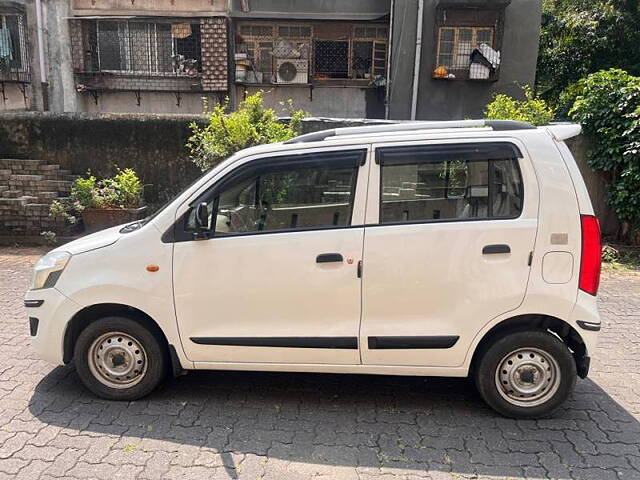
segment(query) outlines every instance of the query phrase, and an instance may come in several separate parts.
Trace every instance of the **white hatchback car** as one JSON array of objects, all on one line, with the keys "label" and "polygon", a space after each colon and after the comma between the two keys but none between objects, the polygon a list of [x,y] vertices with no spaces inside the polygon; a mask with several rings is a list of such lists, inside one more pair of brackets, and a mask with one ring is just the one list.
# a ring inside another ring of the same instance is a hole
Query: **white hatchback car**
[{"label": "white hatchback car", "polygon": [[222,369],[473,377],[484,400],[497,411],[516,418],[546,415],[568,398],[578,376],[586,377],[600,326],[596,300],[600,270],[600,230],[578,167],[563,140],[580,133],[579,125],[559,125],[537,128],[515,121],[480,121],[424,122],[328,130],[241,151],[211,170],[150,219],[90,235],[53,250],[37,263],[32,286],[25,298],[34,345],[45,360],[62,365],[74,360],[80,377],[89,389],[103,398],[130,400],[149,394],[168,374],[200,369]]}]

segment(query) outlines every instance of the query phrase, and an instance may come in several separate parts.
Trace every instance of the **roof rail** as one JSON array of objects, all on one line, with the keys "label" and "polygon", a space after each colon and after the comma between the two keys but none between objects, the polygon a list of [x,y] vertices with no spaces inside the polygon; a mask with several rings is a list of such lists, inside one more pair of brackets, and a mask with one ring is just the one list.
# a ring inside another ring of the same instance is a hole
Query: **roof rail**
[{"label": "roof rail", "polygon": [[330,129],[306,134],[295,137],[285,142],[285,144],[304,143],[324,140],[330,137],[361,134],[394,132],[435,129],[460,128],[489,127],[496,131],[531,129],[537,128],[526,122],[507,120],[461,120],[459,121],[434,121],[412,122],[404,122],[393,124],[380,125],[356,127],[350,127]]}]

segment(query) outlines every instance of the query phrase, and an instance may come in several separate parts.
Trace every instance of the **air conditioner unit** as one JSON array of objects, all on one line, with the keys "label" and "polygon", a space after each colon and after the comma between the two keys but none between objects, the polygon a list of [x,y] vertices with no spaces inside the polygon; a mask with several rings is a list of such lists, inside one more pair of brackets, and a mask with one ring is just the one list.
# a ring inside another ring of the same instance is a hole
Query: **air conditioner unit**
[{"label": "air conditioner unit", "polygon": [[277,83],[288,84],[308,84],[308,60],[296,59],[276,59],[276,68],[277,78],[276,76]]}]

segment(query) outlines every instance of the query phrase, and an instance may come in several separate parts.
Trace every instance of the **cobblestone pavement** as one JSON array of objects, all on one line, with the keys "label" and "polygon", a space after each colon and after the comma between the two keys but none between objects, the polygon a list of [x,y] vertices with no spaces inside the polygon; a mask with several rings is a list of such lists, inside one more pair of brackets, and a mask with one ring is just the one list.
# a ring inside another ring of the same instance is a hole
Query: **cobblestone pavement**
[{"label": "cobblestone pavement", "polygon": [[598,351],[594,354],[591,379],[579,381],[575,395],[553,419],[520,422],[499,417],[486,407],[467,380],[398,377],[222,372],[193,373],[170,382],[142,402],[120,403],[98,400],[83,389],[73,367],[53,367],[37,359],[30,347],[26,314],[21,302],[30,277],[30,268],[42,250],[0,248],[0,478],[197,479],[290,479],[320,477],[330,479],[513,478],[640,479],[640,276],[607,276],[603,281],[600,300],[605,326]]}]

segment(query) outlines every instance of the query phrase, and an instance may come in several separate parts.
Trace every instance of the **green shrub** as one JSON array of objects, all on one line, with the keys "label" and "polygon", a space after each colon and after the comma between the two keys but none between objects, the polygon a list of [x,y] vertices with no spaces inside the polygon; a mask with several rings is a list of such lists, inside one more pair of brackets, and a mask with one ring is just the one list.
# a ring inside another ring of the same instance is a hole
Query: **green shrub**
[{"label": "green shrub", "polygon": [[627,240],[632,240],[640,228],[640,77],[635,77],[620,69],[610,69],[594,73],[579,81],[576,88],[577,93],[575,102],[569,114],[572,119],[581,123],[585,133],[594,139],[594,145],[589,154],[589,164],[595,170],[609,173],[611,179],[609,190],[609,203],[620,219],[626,224],[624,234]]},{"label": "green shrub", "polygon": [[71,224],[77,223],[77,217],[87,208],[103,209],[108,208],[137,208],[141,205],[143,186],[133,169],[117,169],[117,174],[112,178],[97,180],[95,176],[88,173],[86,177],[77,178],[72,185],[69,198],[65,200],[55,200],[50,207],[50,216],[66,218]]},{"label": "green shrub", "polygon": [[496,119],[515,120],[528,122],[534,125],[542,125],[547,124],[554,119],[554,110],[542,99],[534,96],[530,87],[526,85],[523,89],[525,100],[517,100],[505,94],[496,94],[492,102],[488,104],[485,110],[485,117],[491,119]]},{"label": "green shrub", "polygon": [[252,146],[269,143],[285,141],[299,134],[302,119],[307,114],[300,110],[294,110],[290,100],[288,106],[291,118],[286,124],[279,121],[276,112],[272,109],[265,108],[263,101],[263,92],[261,91],[247,97],[239,106],[237,110],[226,114],[227,104],[216,105],[208,116],[209,124],[201,127],[195,123],[190,124],[192,135],[188,140],[186,146],[194,163],[204,171],[209,169],[238,151]]},{"label": "green shrub", "polygon": [[640,12],[638,8],[638,0],[542,0],[542,25],[537,70],[537,92],[552,105],[557,108],[559,115],[566,119],[567,108],[563,105],[562,92],[589,74],[614,67],[623,69],[635,75],[640,75]]}]

